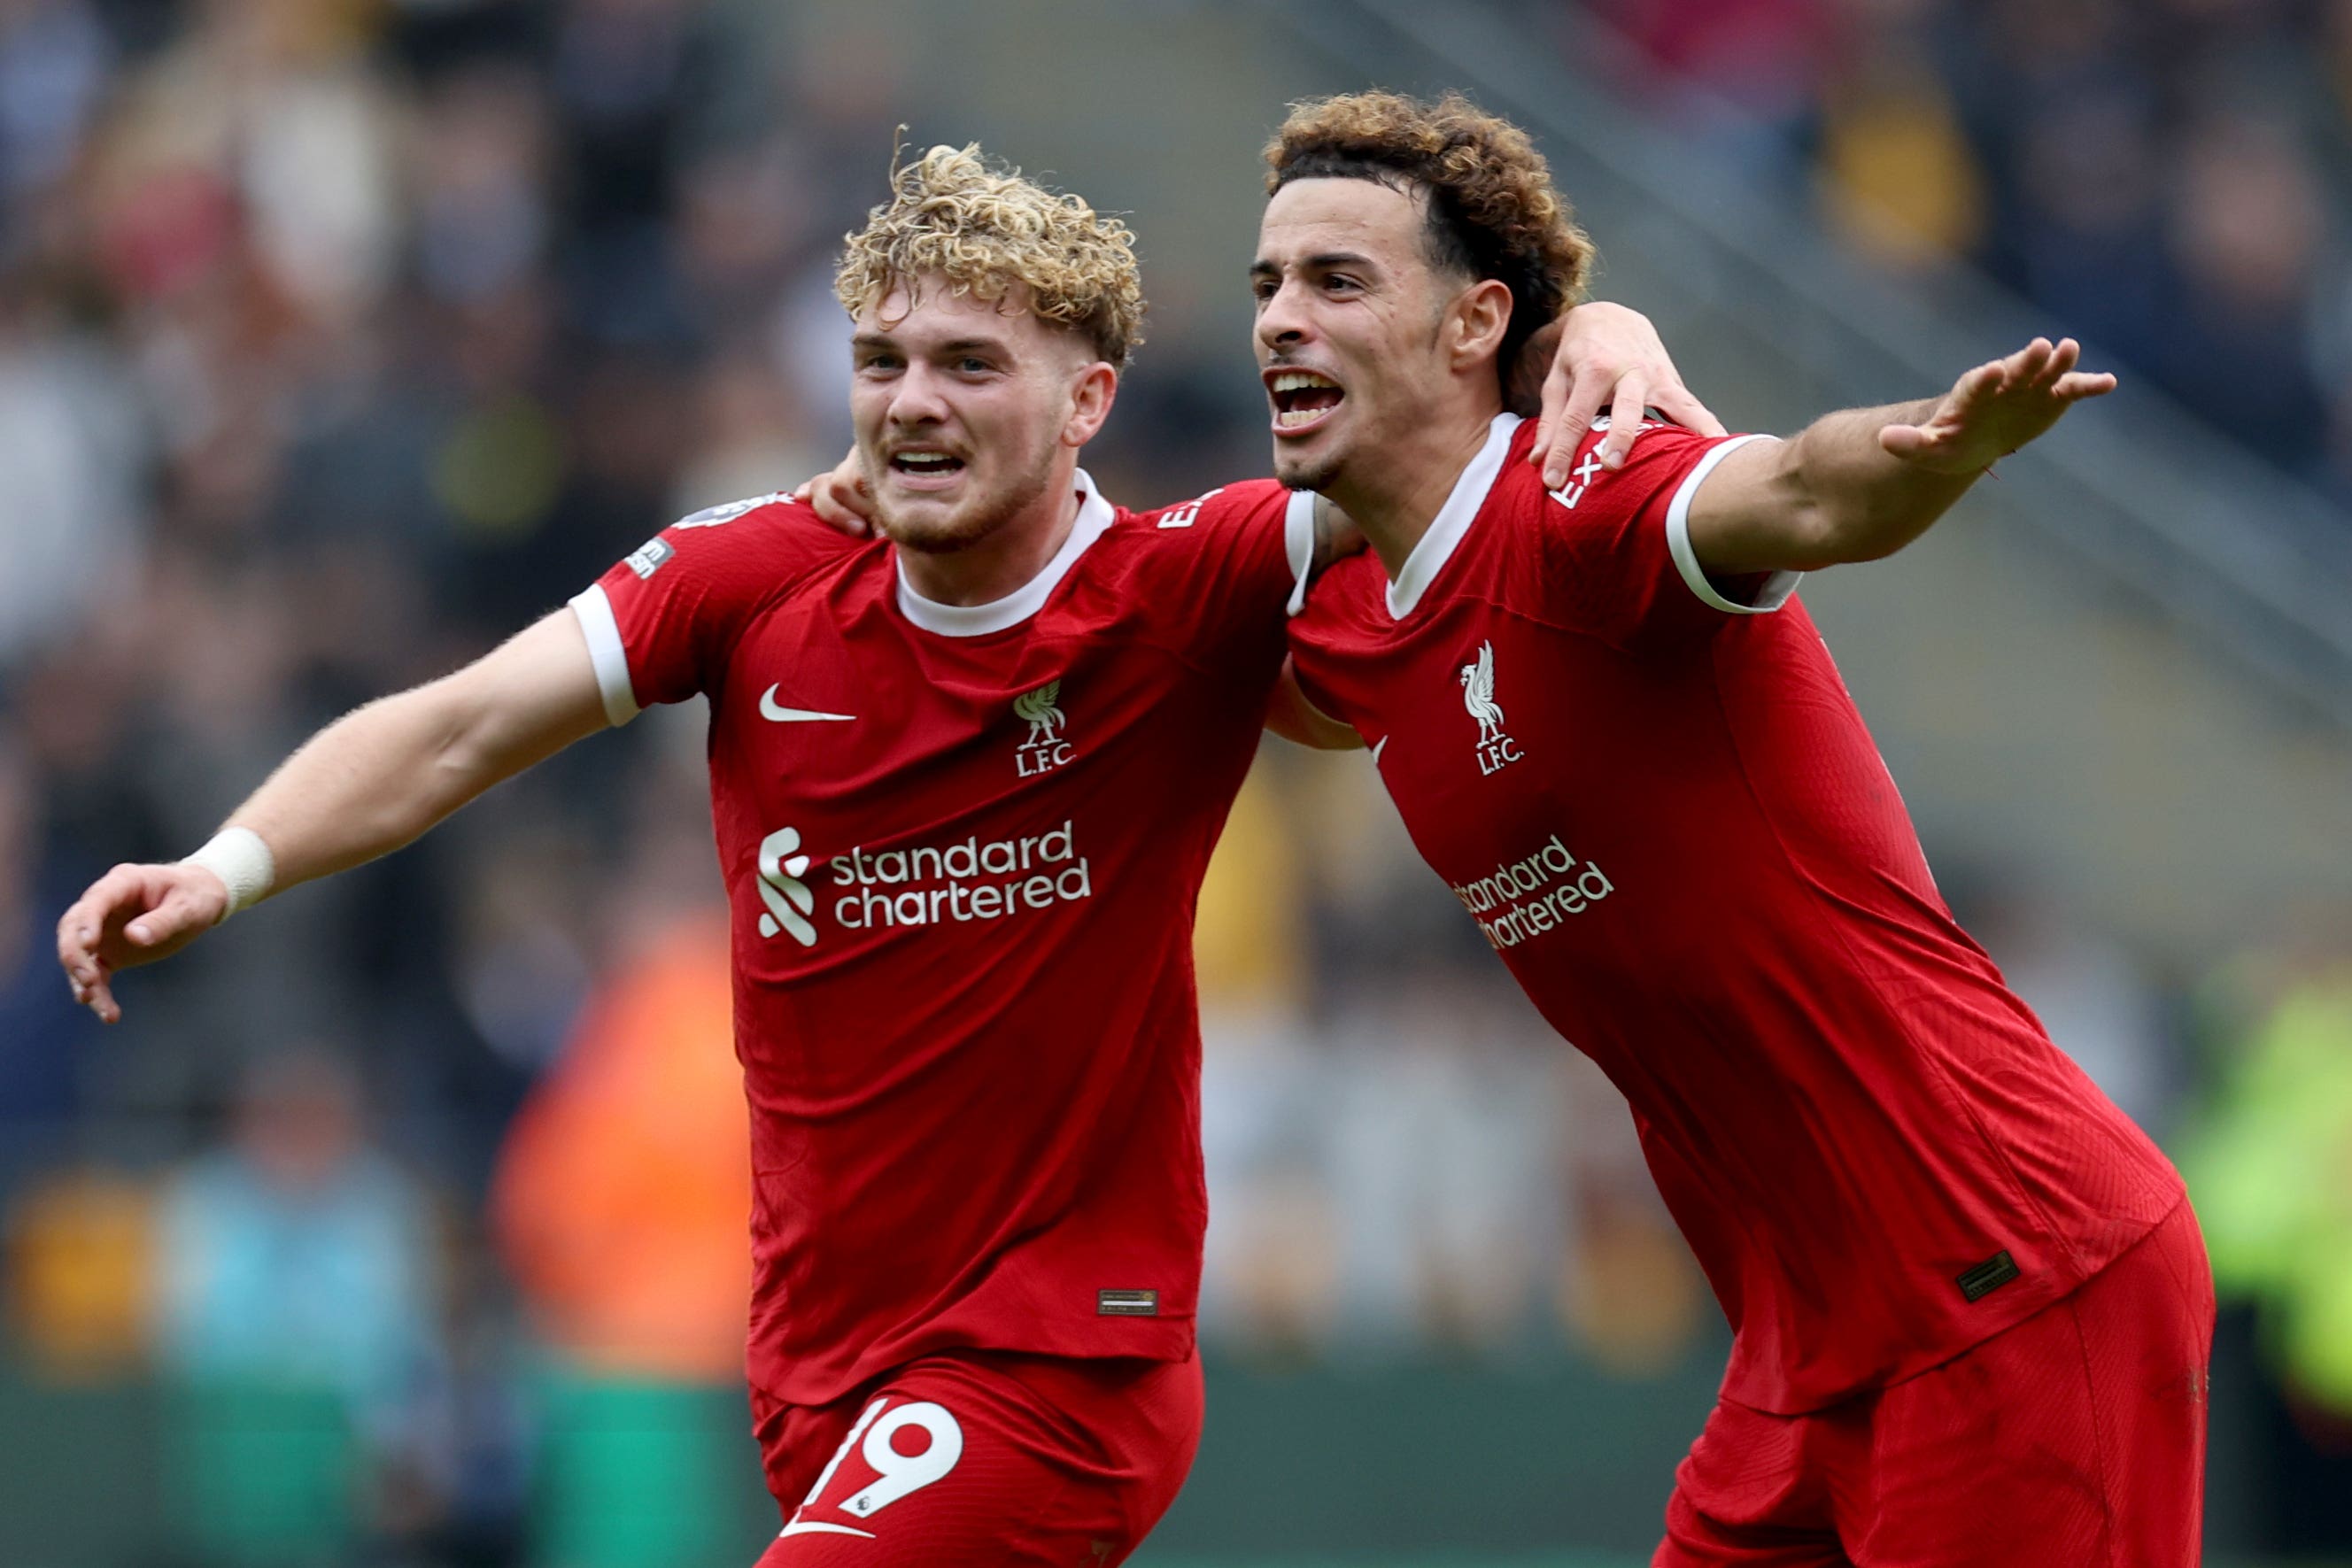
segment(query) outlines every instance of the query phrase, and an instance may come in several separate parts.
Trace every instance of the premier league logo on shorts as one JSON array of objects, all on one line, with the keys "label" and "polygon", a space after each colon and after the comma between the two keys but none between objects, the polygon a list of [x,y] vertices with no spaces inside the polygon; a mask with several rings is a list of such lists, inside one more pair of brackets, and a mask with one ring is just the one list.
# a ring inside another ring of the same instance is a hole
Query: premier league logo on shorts
[{"label": "premier league logo on shorts", "polygon": [[1061,682],[1057,679],[1015,698],[1013,705],[1014,716],[1031,726],[1026,738],[1016,749],[1016,771],[1021,778],[1034,777],[1066,763],[1072,755],[1072,744],[1060,738],[1067,718],[1057,705]]},{"label": "premier league logo on shorts", "polygon": [[1496,669],[1491,642],[1482,643],[1476,661],[1461,668],[1459,678],[1463,686],[1465,709],[1478,723],[1477,756],[1482,775],[1490,775],[1525,756],[1512,737],[1504,732],[1505,715],[1495,699]]}]

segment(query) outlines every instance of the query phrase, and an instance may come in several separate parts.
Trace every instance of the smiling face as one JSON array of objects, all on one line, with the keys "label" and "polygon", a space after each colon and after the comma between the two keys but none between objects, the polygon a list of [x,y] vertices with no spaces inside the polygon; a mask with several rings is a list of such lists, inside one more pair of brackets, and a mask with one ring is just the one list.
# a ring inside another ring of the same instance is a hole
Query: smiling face
[{"label": "smiling face", "polygon": [[961,294],[938,276],[925,275],[913,292],[896,287],[855,319],[851,407],[859,455],[873,490],[878,525],[902,549],[949,555],[980,544],[1025,516],[1056,517],[1056,509],[1036,506],[1048,493],[1075,484],[1076,453],[1098,430],[1115,395],[1116,373],[1076,332],[1043,320],[1027,308],[1027,290],[1016,286],[995,304]]},{"label": "smiling face", "polygon": [[1252,277],[1257,307],[1256,350],[1272,411],[1276,476],[1292,488],[1328,491],[1350,471],[1416,452],[1432,424],[1451,414],[1484,419],[1500,405],[1493,362],[1508,314],[1508,289],[1498,282],[1479,282],[1433,265],[1427,236],[1426,197],[1364,178],[1309,178],[1285,184],[1267,203]]}]

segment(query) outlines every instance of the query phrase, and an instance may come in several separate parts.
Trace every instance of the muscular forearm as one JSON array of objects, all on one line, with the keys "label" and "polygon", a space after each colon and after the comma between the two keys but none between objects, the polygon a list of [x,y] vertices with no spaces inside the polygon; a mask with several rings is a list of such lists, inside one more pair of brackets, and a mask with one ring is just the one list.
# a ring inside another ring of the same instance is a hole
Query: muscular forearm
[{"label": "muscular forearm", "polygon": [[464,716],[442,681],[364,706],[328,727],[296,751],[231,815],[227,825],[257,832],[272,852],[277,889],[352,867],[408,843],[495,781],[495,777],[466,743]]},{"label": "muscular forearm", "polygon": [[121,1016],[110,982],[113,972],[168,956],[235,912],[279,888],[347,868],[404,845],[490,786],[604,726],[608,717],[583,627],[568,609],[544,618],[481,660],[439,681],[362,707],[321,732],[296,752],[231,818],[224,832],[184,862],[117,866],[91,885],[58,919],[58,957],[78,998],[109,1023]]},{"label": "muscular forearm", "polygon": [[1790,440],[1784,456],[1792,503],[1806,516],[1804,534],[1818,559],[1795,564],[1804,569],[1882,559],[1915,540],[1962,496],[1979,475],[1940,473],[1895,456],[1884,448],[1879,434],[1890,425],[1916,424],[1930,417],[1939,400],[1928,399],[1917,402],[1840,412],[1822,417]]},{"label": "muscular forearm", "polygon": [[263,839],[274,861],[274,889],[354,866],[404,845],[487,789],[606,723],[583,635],[569,612],[560,612],[520,633],[488,657],[437,681],[363,706],[326,728],[298,750],[230,817],[227,826],[247,828]]}]

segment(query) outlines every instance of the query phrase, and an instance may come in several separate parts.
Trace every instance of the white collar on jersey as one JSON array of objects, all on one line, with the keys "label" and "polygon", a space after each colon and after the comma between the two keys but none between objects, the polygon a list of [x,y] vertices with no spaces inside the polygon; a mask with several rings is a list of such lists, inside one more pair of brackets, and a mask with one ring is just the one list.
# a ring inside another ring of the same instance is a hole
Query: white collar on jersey
[{"label": "white collar on jersey", "polygon": [[971,606],[945,605],[921,597],[908,581],[902,558],[897,562],[898,603],[909,621],[923,631],[951,637],[972,637],[1006,630],[1034,615],[1084,551],[1115,521],[1115,510],[1099,495],[1089,475],[1082,468],[1075,475],[1081,503],[1071,531],[1053,559],[1030,581],[1000,600]]},{"label": "white collar on jersey", "polygon": [[1391,618],[1398,621],[1410,614],[1466,534],[1498,476],[1520,416],[1506,412],[1495,417],[1486,444],[1465,469],[1434,520],[1408,556],[1395,580],[1387,585],[1386,601]]}]

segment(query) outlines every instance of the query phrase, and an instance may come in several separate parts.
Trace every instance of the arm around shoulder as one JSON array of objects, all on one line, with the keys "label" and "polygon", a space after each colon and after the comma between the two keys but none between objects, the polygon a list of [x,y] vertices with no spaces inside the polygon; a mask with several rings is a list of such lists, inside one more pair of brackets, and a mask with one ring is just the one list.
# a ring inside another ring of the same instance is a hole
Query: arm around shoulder
[{"label": "arm around shoulder", "polygon": [[1286,659],[1269,704],[1264,727],[1281,737],[1309,748],[1330,750],[1361,749],[1364,742],[1354,727],[1324,713],[1304,693],[1290,660]]}]

